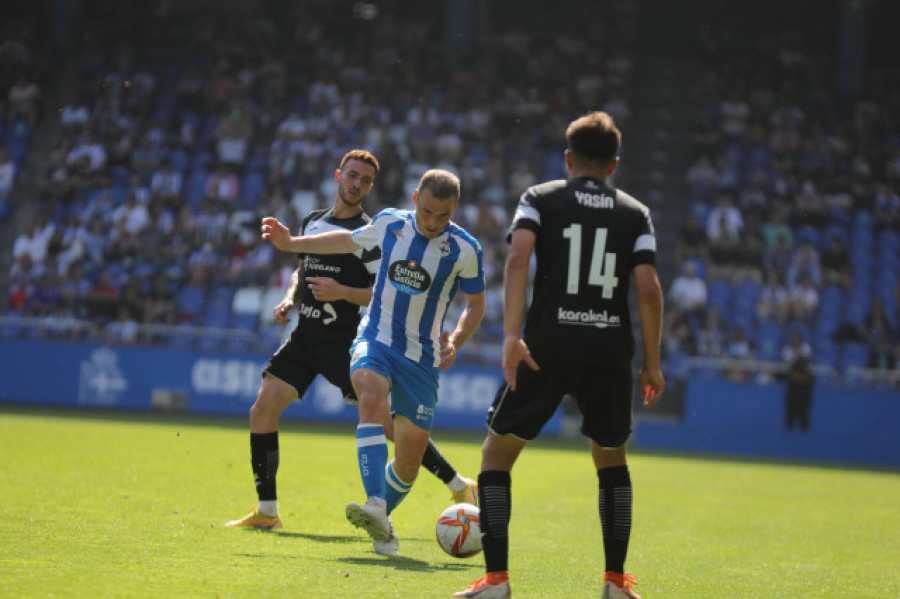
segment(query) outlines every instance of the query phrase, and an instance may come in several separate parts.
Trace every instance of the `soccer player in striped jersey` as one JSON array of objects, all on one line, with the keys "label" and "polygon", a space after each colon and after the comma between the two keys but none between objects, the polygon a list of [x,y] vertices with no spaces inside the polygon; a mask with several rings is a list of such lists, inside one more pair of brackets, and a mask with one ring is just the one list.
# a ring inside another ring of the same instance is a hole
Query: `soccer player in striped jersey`
[{"label": "soccer player in striped jersey", "polygon": [[[256,400],[250,410],[250,428],[251,462],[259,501],[258,506],[243,518],[225,523],[230,527],[281,528],[283,524],[277,508],[276,476],[280,460],[278,425],[280,415],[289,404],[303,396],[316,377],[321,375],[341,390],[347,401],[356,402],[349,372],[350,348],[361,318],[361,307],[368,305],[372,297],[372,281],[381,256],[377,249],[361,250],[352,253],[324,255],[303,253],[283,299],[273,310],[275,323],[287,324],[297,301],[297,324],[289,340],[277,350],[264,370]],[[312,211],[302,221],[301,234],[306,235],[330,231],[351,231],[369,224],[371,220],[360,205],[372,188],[380,167],[375,156],[364,150],[351,150],[343,158],[334,175],[338,186],[331,208]],[[478,503],[476,482],[460,476],[429,439],[422,464],[450,487],[454,502]],[[391,419],[385,421],[387,438],[391,438]]]},{"label": "soccer player in striped jersey", "polygon": [[[479,326],[485,311],[484,277],[481,246],[471,235],[450,220],[458,205],[460,192],[459,179],[447,170],[433,169],[423,175],[413,196],[415,210],[386,209],[375,216],[371,223],[352,231],[333,231],[311,236],[292,237],[287,228],[271,216],[261,220],[262,239],[269,239],[279,250],[322,254],[347,253],[378,248],[381,252],[369,310],[360,323],[351,351],[351,377],[359,402],[360,421],[357,430],[357,451],[361,476],[367,499],[364,504],[351,503],[346,506],[347,520],[370,533],[376,553],[398,553],[398,541],[389,516],[412,488],[429,441],[436,406],[439,372],[448,370],[455,362],[458,351]],[[465,307],[451,333],[442,329],[448,306],[459,289],[465,295]],[[393,414],[395,458],[389,462],[384,423]]]},{"label": "soccer player in striped jersey", "polygon": [[[608,113],[594,112],[573,121],[567,128],[565,159],[569,178],[531,186],[521,197],[510,231],[510,249],[504,272],[504,339],[501,363],[505,379],[489,411],[479,484],[482,537],[487,574],[453,597],[503,598],[510,596],[508,562],[511,501],[511,469],[524,446],[540,432],[566,394],[572,394],[583,415],[582,432],[590,439],[591,451],[599,480],[599,512],[606,563],[602,599],[636,598],[632,576],[624,571],[632,514],[632,489],[626,458],[626,443],[632,431],[633,376],[630,368],[634,347],[628,301],[630,281],[635,283],[642,338],[643,363],[638,377],[646,408],[655,405],[665,388],[659,357],[663,301],[655,266],[655,236],[648,208],[606,182],[617,166],[620,133]],[[536,259],[533,298],[522,328],[529,265],[533,253]]]}]

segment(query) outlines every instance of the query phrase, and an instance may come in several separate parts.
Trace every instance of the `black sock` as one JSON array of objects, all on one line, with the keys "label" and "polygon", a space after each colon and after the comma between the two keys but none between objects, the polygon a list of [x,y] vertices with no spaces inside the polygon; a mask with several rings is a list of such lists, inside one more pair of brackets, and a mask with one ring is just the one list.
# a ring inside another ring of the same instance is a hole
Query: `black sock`
[{"label": "black sock", "polygon": [[606,566],[605,570],[624,574],[624,566],[630,537],[632,516],[632,488],[629,471],[627,465],[602,468],[597,472],[599,479],[599,510],[602,527]]},{"label": "black sock", "polygon": [[457,472],[440,452],[435,445],[433,441],[429,439],[428,444],[425,450],[422,461],[422,466],[431,472],[446,484],[450,482],[456,476]]},{"label": "black sock", "polygon": [[487,572],[508,571],[508,552],[509,548],[508,527],[511,514],[511,480],[510,473],[506,471],[485,471],[478,476],[479,490],[480,521],[486,568]]},{"label": "black sock", "polygon": [[278,437],[278,431],[270,433],[250,433],[252,467],[259,501],[276,500],[276,476],[280,460]]}]

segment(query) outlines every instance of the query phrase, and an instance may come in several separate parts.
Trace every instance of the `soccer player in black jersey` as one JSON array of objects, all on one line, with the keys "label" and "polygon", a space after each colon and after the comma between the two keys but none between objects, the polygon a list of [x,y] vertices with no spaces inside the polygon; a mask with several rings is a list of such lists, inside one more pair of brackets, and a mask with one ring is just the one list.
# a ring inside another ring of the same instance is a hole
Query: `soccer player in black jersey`
[{"label": "soccer player in black jersey", "polygon": [[[372,281],[381,255],[377,249],[371,252],[325,255],[303,254],[283,299],[274,309],[274,320],[281,325],[289,322],[289,315],[298,299],[298,322],[289,340],[277,350],[264,370],[256,400],[250,410],[251,463],[259,501],[258,506],[243,518],[225,523],[230,527],[282,528],[282,523],[277,506],[276,475],[279,463],[278,423],[280,415],[290,403],[302,397],[317,376],[321,375],[341,389],[346,400],[356,402],[350,375],[350,347],[361,317],[361,306],[367,306],[372,296]],[[313,234],[341,228],[351,231],[368,223],[371,218],[362,211],[361,203],[371,190],[380,167],[374,155],[364,150],[351,150],[343,158],[335,174],[338,187],[332,208],[310,212],[302,221],[301,234]],[[477,483],[459,475],[429,439],[422,465],[439,478],[451,489],[453,502],[477,503]],[[386,435],[391,438],[391,421],[385,423]]]},{"label": "soccer player in black jersey", "polygon": [[[537,436],[567,393],[575,398],[583,417],[581,430],[590,440],[591,452],[599,479],[599,509],[606,563],[602,598],[639,597],[632,590],[633,577],[623,570],[631,529],[632,489],[626,458],[626,443],[632,431],[633,378],[631,368],[634,346],[628,302],[630,280],[635,284],[644,358],[638,379],[647,409],[660,400],[665,384],[659,365],[663,299],[655,267],[655,238],[649,210],[634,198],[606,183],[617,167],[621,135],[608,113],[593,112],[571,122],[566,132],[568,179],[547,182],[530,188],[521,196],[509,233],[510,249],[505,268],[502,367],[505,379],[488,413],[479,488],[486,576],[453,597],[501,598],[510,596],[508,565],[508,528],[511,504],[511,469],[525,444]],[[529,264],[533,252],[536,258],[533,297],[522,327]]]}]

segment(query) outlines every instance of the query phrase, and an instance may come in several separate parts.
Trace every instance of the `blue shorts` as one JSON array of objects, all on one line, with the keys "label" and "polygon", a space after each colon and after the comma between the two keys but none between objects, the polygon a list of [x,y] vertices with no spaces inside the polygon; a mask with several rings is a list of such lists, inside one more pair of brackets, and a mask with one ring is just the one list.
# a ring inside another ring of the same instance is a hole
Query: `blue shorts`
[{"label": "blue shorts", "polygon": [[384,344],[358,337],[351,347],[350,373],[359,368],[366,368],[376,372],[387,379],[391,386],[391,413],[405,416],[418,427],[430,431],[433,425],[439,380],[439,368],[422,365],[412,361]]}]

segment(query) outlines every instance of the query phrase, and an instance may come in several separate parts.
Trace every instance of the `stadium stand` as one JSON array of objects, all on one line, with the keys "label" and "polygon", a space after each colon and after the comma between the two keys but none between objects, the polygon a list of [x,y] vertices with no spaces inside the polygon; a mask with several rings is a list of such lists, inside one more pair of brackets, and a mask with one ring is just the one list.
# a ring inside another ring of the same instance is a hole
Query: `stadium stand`
[{"label": "stadium stand", "polygon": [[[661,279],[667,284],[689,259],[708,283],[708,300],[727,324],[711,346],[728,348],[739,328],[755,360],[776,362],[788,331],[801,327],[820,367],[862,369],[860,351],[841,335],[851,328],[871,350],[866,321],[876,298],[885,306],[895,353],[899,351],[900,218],[897,67],[871,73],[867,88],[854,94],[834,94],[835,50],[776,26],[757,36],[732,25],[673,46],[663,43],[666,10],[650,0],[620,0],[607,4],[579,2],[580,22],[549,21],[539,8],[512,10],[502,1],[485,10],[485,29],[460,45],[425,43],[446,36],[430,7],[401,0],[382,3],[376,24],[354,15],[352,1],[247,3],[226,0],[214,12],[205,0],[152,4],[87,1],[64,54],[49,70],[35,59],[40,41],[31,16],[3,24],[0,76],[4,98],[22,73],[30,74],[44,98],[35,116],[25,108],[2,120],[0,139],[18,173],[6,197],[0,182],[0,223],[10,241],[19,237],[36,217],[46,222],[42,257],[3,262],[4,308],[0,336],[39,336],[48,312],[78,325],[79,335],[102,337],[118,313],[93,309],[90,291],[106,272],[116,293],[132,282],[147,295],[159,279],[172,296],[172,313],[129,306],[141,343],[236,351],[271,349],[284,334],[268,325],[279,263],[254,232],[262,214],[275,214],[295,228],[305,213],[330,201],[334,165],[348,147],[368,146],[382,159],[383,170],[366,210],[405,204],[423,168],[440,164],[461,174],[465,197],[459,220],[485,244],[486,270],[495,283],[502,277],[505,227],[519,194],[534,181],[564,175],[556,131],[574,114],[603,107],[616,115],[627,139],[616,183],[651,205],[659,234]],[[774,275],[791,293],[795,272],[815,273],[809,257],[790,268],[795,249],[807,242],[822,264],[833,236],[845,243],[849,276],[845,281],[823,278],[799,296],[819,302],[808,320],[789,309],[787,318],[761,313],[765,280]],[[667,343],[667,359],[689,369],[702,323],[695,318],[688,323],[668,322],[666,331],[683,331],[685,343]],[[718,227],[681,232],[690,213],[705,225],[726,196],[741,222],[722,244]],[[469,359],[488,362],[498,356],[500,310],[490,312]],[[53,269],[68,289],[51,307],[38,308],[38,279]],[[36,163],[29,202],[18,200],[23,160]],[[55,141],[31,155],[37,134]]]}]

